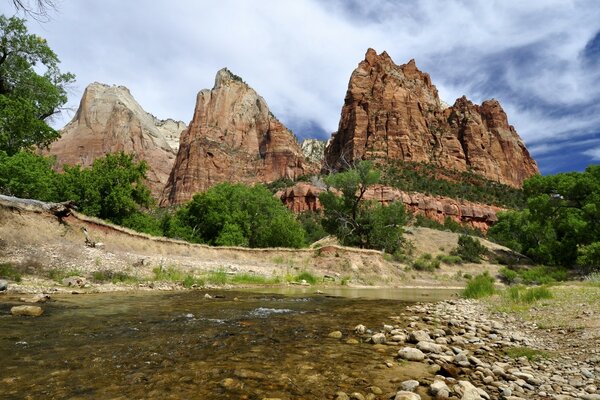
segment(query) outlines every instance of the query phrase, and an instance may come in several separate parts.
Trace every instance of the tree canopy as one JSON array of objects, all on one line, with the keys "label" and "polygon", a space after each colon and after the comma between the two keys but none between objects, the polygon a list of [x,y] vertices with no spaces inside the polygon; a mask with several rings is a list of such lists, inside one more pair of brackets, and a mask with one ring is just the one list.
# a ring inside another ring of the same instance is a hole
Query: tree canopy
[{"label": "tree canopy", "polygon": [[399,250],[402,240],[402,227],[406,221],[406,216],[403,204],[399,202],[395,202],[385,207],[378,202],[364,201],[364,195],[369,186],[379,182],[380,173],[373,168],[373,163],[366,161],[362,161],[350,169],[340,173],[330,175],[325,178],[327,185],[335,190],[329,190],[320,194],[319,198],[324,208],[323,226],[328,232],[337,236],[341,243],[347,245],[384,250],[393,254]]},{"label": "tree canopy", "polygon": [[176,221],[169,220],[164,232],[169,236],[179,236],[184,239],[215,245],[233,245],[255,247],[300,247],[304,245],[304,231],[294,216],[281,202],[274,198],[269,190],[262,185],[249,186],[238,184],[222,183],[194,196],[192,200],[179,210],[176,217]]},{"label": "tree canopy", "polygon": [[67,100],[66,86],[75,80],[72,73],[62,73],[59,68],[59,59],[47,44],[46,40],[36,35],[28,33],[23,18],[0,16],[0,149],[10,155],[17,153],[20,149],[30,149],[36,146],[46,146],[59,137],[59,133],[45,123],[49,118],[59,112]]},{"label": "tree canopy", "polygon": [[600,165],[591,165],[583,172],[561,173],[549,176],[535,176],[524,182],[524,191],[527,197],[527,207],[522,211],[511,211],[500,213],[498,223],[491,228],[490,235],[500,242],[532,258],[534,261],[550,265],[573,266],[577,264],[600,269]]}]

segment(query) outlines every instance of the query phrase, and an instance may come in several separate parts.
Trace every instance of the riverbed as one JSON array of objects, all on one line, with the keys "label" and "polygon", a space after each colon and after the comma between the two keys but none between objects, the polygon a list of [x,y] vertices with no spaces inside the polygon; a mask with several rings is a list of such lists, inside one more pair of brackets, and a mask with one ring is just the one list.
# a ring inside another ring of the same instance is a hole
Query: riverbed
[{"label": "riverbed", "polygon": [[[393,316],[401,315],[407,306],[417,300],[438,300],[452,296],[456,291],[412,290],[362,291],[354,290],[317,294],[299,287],[287,294],[240,291],[209,291],[210,299],[204,291],[108,293],[77,295],[55,295],[49,303],[43,304],[44,315],[38,318],[12,317],[9,311],[11,306],[21,304],[16,297],[0,297],[0,353],[3,361],[0,376],[2,398],[13,399],[63,398],[78,399],[94,398],[151,399],[320,399],[335,398],[336,391],[374,393],[378,399],[396,391],[399,382],[429,374],[425,365],[395,360],[395,349],[364,343],[353,333],[354,326],[361,323],[377,332]],[[329,337],[330,332],[342,331],[342,339]]]}]

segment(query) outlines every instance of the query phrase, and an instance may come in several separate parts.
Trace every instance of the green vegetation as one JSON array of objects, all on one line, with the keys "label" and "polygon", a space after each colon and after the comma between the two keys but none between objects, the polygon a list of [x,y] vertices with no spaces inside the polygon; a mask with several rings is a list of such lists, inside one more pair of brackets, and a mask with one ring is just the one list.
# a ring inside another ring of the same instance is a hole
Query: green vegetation
[{"label": "green vegetation", "polygon": [[431,254],[427,253],[422,255],[412,262],[412,268],[416,270],[425,271],[434,271],[440,267],[440,258],[433,258]]},{"label": "green vegetation", "polygon": [[506,267],[503,267],[499,272],[499,274],[502,280],[506,283],[510,285],[516,283],[519,277],[519,273],[515,271]]},{"label": "green vegetation", "polygon": [[531,348],[527,347],[509,347],[505,349],[505,354],[511,358],[516,359],[522,357],[526,357],[530,361],[541,361],[539,360],[550,358],[551,354],[545,351]]},{"label": "green vegetation", "polygon": [[0,15],[0,151],[10,156],[22,150],[32,149],[36,146],[46,146],[59,137],[59,133],[48,125],[45,120],[59,112],[61,107],[67,100],[66,88],[74,79],[74,75],[60,72],[58,56],[49,48],[46,40],[34,34],[28,34],[24,19]]},{"label": "green vegetation", "polygon": [[463,262],[462,258],[460,256],[452,255],[443,255],[441,254],[435,257],[442,263],[449,265],[453,265],[462,264]]},{"label": "green vegetation", "polygon": [[20,271],[13,265],[9,263],[0,263],[0,278],[17,282],[21,282],[22,278],[22,276],[21,271]]},{"label": "green vegetation", "polygon": [[0,151],[0,193],[23,198],[30,198],[45,201],[56,201],[58,198],[58,182],[59,176],[52,169],[54,161],[51,157],[42,157],[26,151],[20,151],[10,156],[7,153]]},{"label": "green vegetation", "polygon": [[296,282],[300,282],[304,281],[312,285],[316,284],[317,282],[317,277],[310,273],[311,272],[304,271],[299,274],[293,277],[291,281]]},{"label": "green vegetation", "polygon": [[469,280],[465,289],[463,290],[462,295],[465,298],[469,298],[476,299],[492,295],[496,293],[496,290],[494,286],[494,279],[487,271],[483,273],[474,277]]},{"label": "green vegetation", "polygon": [[486,179],[471,172],[462,172],[446,169],[442,169],[432,164],[403,162],[390,163],[383,167],[382,183],[409,192],[418,192],[433,195],[438,195],[487,204],[492,204],[509,208],[522,209],[525,205],[525,198],[521,190],[497,183]]},{"label": "green vegetation", "polygon": [[457,248],[453,249],[451,253],[452,255],[459,256],[463,261],[475,263],[481,263],[481,257],[485,255],[487,251],[486,247],[477,239],[467,235],[460,235],[458,240],[458,244]]},{"label": "green vegetation", "polygon": [[480,229],[473,228],[455,221],[451,217],[446,217],[443,224],[436,221],[423,216],[417,214],[411,221],[412,225],[416,226],[429,228],[443,231],[445,230],[457,233],[475,236],[483,237],[484,233]]},{"label": "green vegetation", "polygon": [[569,275],[568,270],[561,268],[542,266],[537,266],[529,268],[522,268],[518,272],[524,284],[546,284],[563,281],[567,280]]},{"label": "green vegetation", "polygon": [[562,173],[550,176],[535,176],[524,182],[524,191],[527,197],[527,207],[522,211],[510,211],[499,214],[499,222],[490,229],[490,235],[500,243],[528,256],[536,262],[547,265],[572,268],[576,265],[592,270],[600,270],[600,186],[600,165],[591,165],[583,172]]},{"label": "green vegetation", "polygon": [[195,195],[191,201],[177,211],[175,216],[163,221],[163,228],[166,236],[175,237],[184,236],[181,238],[194,242],[222,246],[275,247],[302,247],[305,241],[303,229],[291,212],[262,185],[256,185],[252,187],[240,184],[223,183],[215,186],[205,192]]},{"label": "green vegetation", "polygon": [[506,291],[506,295],[512,302],[529,304],[537,301],[543,299],[549,299],[553,297],[551,292],[548,287],[544,286],[539,286],[527,288],[527,287],[520,285],[509,287]]},{"label": "green vegetation", "polygon": [[82,272],[76,269],[63,269],[60,268],[56,269],[47,270],[46,275],[48,278],[60,283],[66,278],[76,276],[82,276]]},{"label": "green vegetation", "polygon": [[322,223],[326,231],[335,236],[345,245],[382,250],[392,254],[398,252],[401,248],[403,231],[402,227],[406,221],[406,216],[402,202],[395,202],[385,207],[376,202],[365,201],[363,197],[368,187],[379,182],[380,173],[374,169],[372,163],[363,161],[346,171],[328,176],[324,180],[330,188],[334,188],[342,192],[341,196],[329,190],[320,194],[319,198],[324,208],[324,217]]},{"label": "green vegetation", "polygon": [[102,283],[105,282],[110,282],[114,284],[121,284],[119,283],[128,284],[134,284],[139,282],[140,280],[136,277],[125,272],[114,271],[106,270],[100,270],[92,272],[92,279],[96,282]]}]

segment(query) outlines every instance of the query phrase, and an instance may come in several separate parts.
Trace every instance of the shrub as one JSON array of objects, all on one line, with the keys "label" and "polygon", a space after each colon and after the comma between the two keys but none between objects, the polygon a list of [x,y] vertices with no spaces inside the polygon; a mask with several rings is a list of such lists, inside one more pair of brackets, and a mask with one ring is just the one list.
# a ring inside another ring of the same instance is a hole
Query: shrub
[{"label": "shrub", "polygon": [[450,265],[462,264],[463,260],[460,256],[452,255],[438,255],[436,258],[440,261],[445,264]]},{"label": "shrub", "polygon": [[222,246],[277,247],[300,247],[305,244],[304,231],[292,213],[262,185],[256,185],[252,187],[240,184],[222,183],[211,188],[206,192],[195,195],[192,200],[178,211],[175,220],[167,220],[164,224],[170,223],[174,225],[165,230],[167,234],[172,235],[172,227],[177,232],[186,236],[189,240]]},{"label": "shrub", "polygon": [[477,239],[467,235],[460,235],[458,241],[458,246],[450,253],[453,255],[460,256],[464,261],[469,262],[478,263],[481,261],[481,257],[487,253],[486,247]]},{"label": "shrub", "polygon": [[97,282],[111,282],[115,284],[120,283],[135,283],[139,281],[137,278],[124,272],[113,271],[107,270],[101,270],[92,272],[92,279]]},{"label": "shrub", "polygon": [[517,272],[506,267],[503,267],[499,272],[501,279],[506,283],[510,285],[516,282],[519,276]]},{"label": "shrub", "polygon": [[16,281],[14,282],[21,282],[22,278],[21,272],[16,269],[12,264],[6,263],[0,263],[0,278]]},{"label": "shrub", "polygon": [[303,280],[312,285],[317,283],[317,277],[307,271],[304,271],[294,277],[293,281],[299,282],[303,281]]},{"label": "shrub", "polygon": [[490,276],[488,272],[484,273],[476,276],[468,281],[466,288],[463,290],[462,295],[465,298],[471,298],[476,299],[492,295],[496,292],[494,285],[494,278]]},{"label": "shrub", "polygon": [[566,269],[557,267],[536,266],[531,268],[525,269],[519,272],[520,275],[524,283],[529,284],[540,284],[540,285],[552,283],[554,282],[567,280],[568,276],[568,272]]},{"label": "shrub", "polygon": [[423,271],[433,271],[440,267],[440,260],[436,258],[434,259],[431,254],[425,253],[416,259],[412,264],[413,269]]}]

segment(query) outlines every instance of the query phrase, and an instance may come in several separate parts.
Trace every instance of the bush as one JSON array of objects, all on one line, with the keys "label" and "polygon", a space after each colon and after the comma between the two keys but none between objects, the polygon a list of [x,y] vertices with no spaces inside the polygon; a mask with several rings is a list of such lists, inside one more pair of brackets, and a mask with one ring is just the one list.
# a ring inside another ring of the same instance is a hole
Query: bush
[{"label": "bush", "polygon": [[488,272],[484,273],[476,276],[468,281],[466,288],[463,290],[462,295],[465,298],[471,298],[476,299],[488,296],[493,295],[496,291],[494,284],[494,278],[490,276]]},{"label": "bush", "polygon": [[516,282],[519,276],[519,274],[515,271],[508,268],[504,267],[499,272],[501,279],[506,283],[510,285]]},{"label": "bush", "polygon": [[11,156],[0,151],[0,193],[22,198],[35,199],[43,201],[58,201],[56,184],[58,179],[57,175],[51,168],[54,162],[51,158],[39,156],[25,151],[21,151]]},{"label": "bush", "polygon": [[305,236],[304,231],[292,213],[262,185],[256,185],[252,187],[240,184],[223,183],[215,186],[203,193],[196,194],[193,199],[178,211],[175,217],[163,220],[163,227],[166,235],[173,237],[174,233],[182,236],[186,239],[194,242],[220,246],[279,247],[301,247],[305,245]]},{"label": "bush", "polygon": [[453,265],[462,264],[463,260],[460,256],[452,255],[438,255],[436,258],[443,263],[449,265]]},{"label": "bush", "polygon": [[440,260],[436,258],[434,259],[431,254],[427,253],[417,258],[412,264],[413,269],[423,271],[433,271],[440,267]]},{"label": "bush", "polygon": [[541,284],[539,285],[547,284],[559,281],[563,281],[567,280],[569,275],[567,270],[563,268],[542,266],[536,266],[531,268],[521,270],[519,273],[524,283],[529,284]]},{"label": "bush", "polygon": [[12,280],[16,282],[21,282],[22,278],[21,272],[11,264],[7,263],[0,263],[0,278],[5,279]]},{"label": "bush", "polygon": [[293,281],[298,282],[305,281],[310,284],[313,285],[317,283],[317,277],[310,273],[311,272],[304,271],[299,274],[294,277],[293,276]]},{"label": "bush", "polygon": [[594,271],[600,271],[600,241],[598,241],[586,246],[579,246],[578,251],[577,264],[581,266],[587,267]]},{"label": "bush", "polygon": [[460,256],[464,261],[469,262],[477,263],[481,262],[481,257],[487,253],[486,247],[477,239],[470,236],[464,235],[460,235],[458,241],[458,246],[450,253],[453,255]]}]

